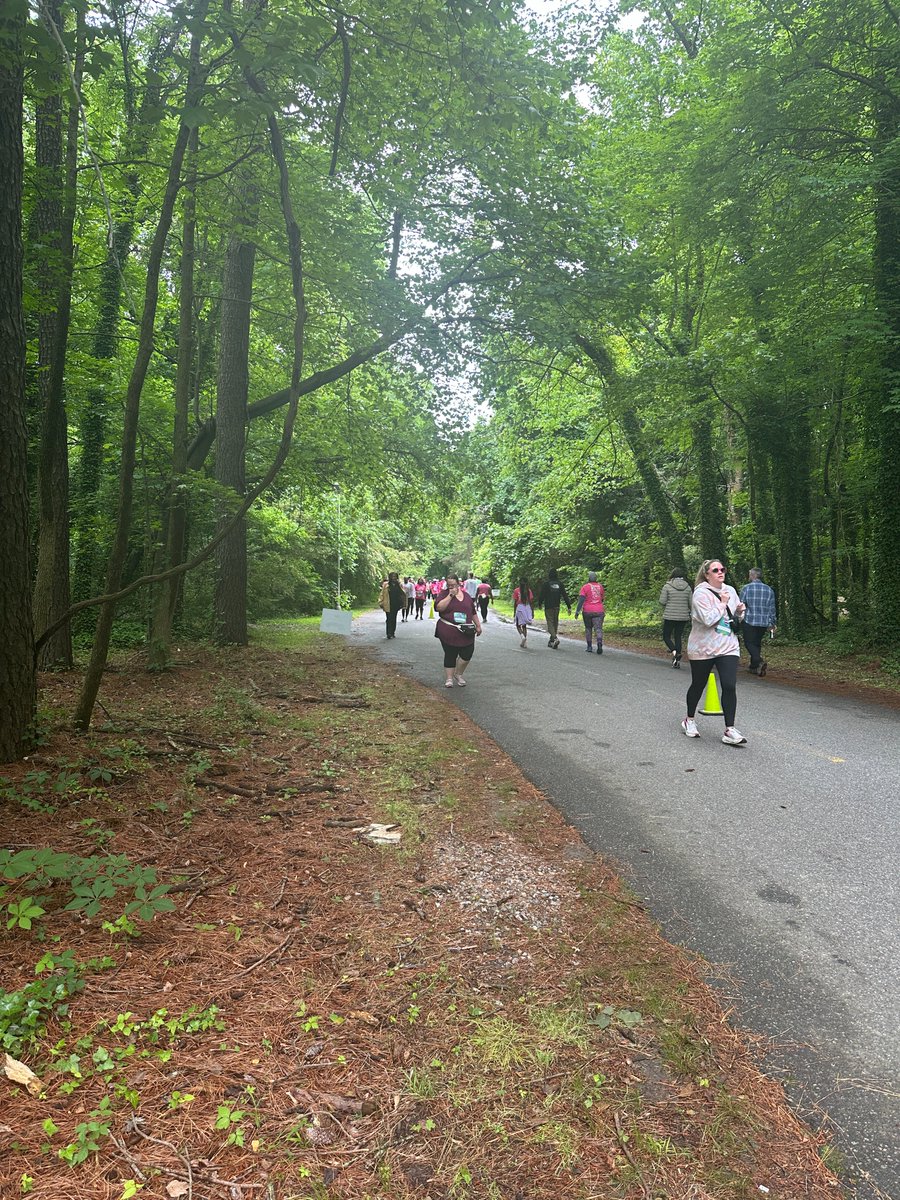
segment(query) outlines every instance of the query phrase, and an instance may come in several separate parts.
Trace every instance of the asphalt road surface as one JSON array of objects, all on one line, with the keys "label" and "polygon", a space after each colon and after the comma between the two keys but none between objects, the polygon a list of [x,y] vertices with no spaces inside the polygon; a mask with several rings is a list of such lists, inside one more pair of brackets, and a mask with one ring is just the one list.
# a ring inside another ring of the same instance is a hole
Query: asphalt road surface
[{"label": "asphalt road surface", "polygon": [[738,683],[737,724],[748,740],[744,747],[724,746],[722,716],[698,717],[701,739],[686,739],[680,728],[690,670],[675,671],[667,661],[616,649],[588,656],[583,643],[565,639],[557,652],[536,629],[523,651],[513,627],[491,614],[467,673],[468,687],[444,690],[441,650],[431,621],[398,623],[396,640],[386,641],[383,614],[373,613],[355,622],[353,636],[460,708],[497,741],[595,849],[617,860],[669,939],[694,949],[714,965],[711,976],[737,998],[737,1022],[776,1041],[765,1067],[782,1078],[797,1111],[814,1125],[826,1117],[857,1196],[900,1199],[900,713],[845,697],[780,686],[775,674],[761,681],[742,671]]}]

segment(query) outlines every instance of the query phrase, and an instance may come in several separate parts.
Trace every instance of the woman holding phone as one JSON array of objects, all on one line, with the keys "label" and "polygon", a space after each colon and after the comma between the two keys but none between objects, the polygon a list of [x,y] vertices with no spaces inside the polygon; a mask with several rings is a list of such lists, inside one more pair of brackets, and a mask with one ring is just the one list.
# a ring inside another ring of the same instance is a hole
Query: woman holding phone
[{"label": "woman holding phone", "polygon": [[736,710],[736,683],[740,652],[735,627],[743,617],[745,606],[734,589],[725,582],[726,569],[719,559],[705,559],[698,570],[691,602],[691,628],[687,649],[692,678],[687,694],[687,714],[681,723],[684,734],[692,738],[701,736],[694,720],[696,709],[713,668],[717,672],[721,689],[721,699],[725,725],[723,744],[741,745],[747,740],[734,725]]},{"label": "woman holding phone", "polygon": [[481,635],[482,629],[481,622],[474,599],[467,594],[457,575],[449,575],[446,581],[446,588],[438,597],[435,605],[437,617],[435,635],[440,641],[444,651],[445,687],[466,686],[463,675],[474,653],[475,638]]}]

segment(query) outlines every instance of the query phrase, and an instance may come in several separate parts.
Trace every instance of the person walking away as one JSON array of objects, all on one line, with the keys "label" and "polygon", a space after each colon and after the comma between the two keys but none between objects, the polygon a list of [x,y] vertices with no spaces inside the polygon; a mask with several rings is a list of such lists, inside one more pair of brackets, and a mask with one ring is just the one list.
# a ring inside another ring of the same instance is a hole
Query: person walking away
[{"label": "person walking away", "polygon": [[386,636],[388,640],[394,638],[396,633],[397,615],[404,607],[406,595],[397,572],[390,572],[386,581],[382,582],[379,604],[386,614]]},{"label": "person walking away", "polygon": [[762,580],[762,571],[755,566],[748,573],[749,582],[741,589],[740,600],[747,606],[743,626],[744,640],[750,656],[749,671],[761,678],[765,676],[767,671],[767,663],[762,656],[762,641],[767,631],[773,635],[777,627],[776,599],[774,590]]},{"label": "person walking away", "polygon": [[415,584],[414,596],[415,600],[415,619],[424,619],[424,608],[427,591],[427,586],[423,577],[420,577]]},{"label": "person walking away", "polygon": [[475,638],[481,635],[481,624],[474,600],[466,593],[457,576],[451,575],[447,577],[447,587],[439,596],[436,602],[438,618],[435,623],[435,635],[440,641],[444,651],[445,687],[452,688],[455,682],[460,687],[467,686],[463,676],[474,652]]},{"label": "person walking away", "polygon": [[474,601],[476,597],[478,588],[481,581],[470,571],[463,585],[465,591]]},{"label": "person walking away", "polygon": [[525,577],[522,577],[514,590],[512,599],[514,608],[516,629],[520,636],[520,648],[527,648],[527,635],[529,626],[533,621],[533,612],[534,596]]},{"label": "person walking away", "polygon": [[659,602],[663,609],[663,639],[672,656],[672,667],[680,670],[682,654],[682,642],[684,630],[691,619],[691,605],[692,587],[684,575],[683,568],[674,568],[660,593]]},{"label": "person walking away", "polygon": [[489,582],[484,581],[479,582],[476,594],[476,600],[480,610],[482,622],[487,622],[488,607],[493,601],[493,590]]},{"label": "person walking away", "polygon": [[404,593],[404,603],[401,611],[402,615],[402,624],[407,621],[413,605],[414,591],[414,585],[410,577],[408,576],[403,579],[401,586]]},{"label": "person walking away", "polygon": [[722,743],[741,746],[747,740],[734,725],[736,713],[736,684],[740,650],[735,626],[743,617],[745,607],[734,588],[724,582],[726,569],[719,559],[706,559],[697,573],[691,605],[692,622],[687,650],[692,676],[686,699],[688,713],[681,723],[684,734],[692,739],[700,736],[695,720],[696,709],[713,669],[718,673],[725,726]]},{"label": "person walking away", "polygon": [[558,625],[561,602],[566,604],[569,615],[571,615],[571,602],[564,585],[559,579],[555,568],[551,568],[548,573],[548,577],[541,588],[538,600],[538,606],[544,610],[545,618],[549,635],[548,647],[558,649],[561,641],[558,636]]},{"label": "person walking away", "polygon": [[596,634],[597,654],[603,654],[603,640],[602,633],[605,614],[605,590],[602,584],[598,582],[596,572],[590,571],[588,575],[588,581],[581,588],[576,606],[575,619],[581,614],[584,622],[587,652],[593,653],[592,636]]}]

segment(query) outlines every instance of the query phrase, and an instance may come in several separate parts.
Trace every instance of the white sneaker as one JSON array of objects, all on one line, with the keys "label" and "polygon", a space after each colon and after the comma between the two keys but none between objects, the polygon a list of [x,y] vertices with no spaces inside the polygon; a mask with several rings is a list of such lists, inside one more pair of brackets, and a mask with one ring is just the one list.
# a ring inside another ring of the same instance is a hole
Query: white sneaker
[{"label": "white sneaker", "polygon": [[747,739],[734,727],[727,727],[722,738],[722,743],[733,745],[740,745],[746,743]]},{"label": "white sneaker", "polygon": [[687,717],[682,720],[681,724],[683,731],[687,737],[696,738],[700,736],[695,719],[690,717]]}]

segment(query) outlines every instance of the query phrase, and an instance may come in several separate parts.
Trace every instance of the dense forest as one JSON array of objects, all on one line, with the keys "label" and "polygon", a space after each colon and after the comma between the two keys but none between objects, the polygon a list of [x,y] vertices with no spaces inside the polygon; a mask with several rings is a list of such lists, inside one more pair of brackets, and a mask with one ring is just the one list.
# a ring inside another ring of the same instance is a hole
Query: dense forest
[{"label": "dense forest", "polygon": [[779,626],[794,639],[822,633],[896,652],[900,630],[900,486],[900,10],[889,0],[725,0],[562,6],[541,19],[516,0],[396,0],[347,6],[316,0],[107,1],[4,0],[0,22],[0,709],[0,762],[22,752],[35,716],[37,671],[85,667],[75,725],[88,727],[111,647],[145,645],[148,668],[164,669],[176,635],[243,644],[250,621],[334,605],[339,543],[345,605],[369,601],[384,572],[473,567],[503,584],[523,570],[536,579],[551,565],[601,569],[622,604],[653,591],[674,566],[721,554],[739,571],[756,562],[779,593]]}]

